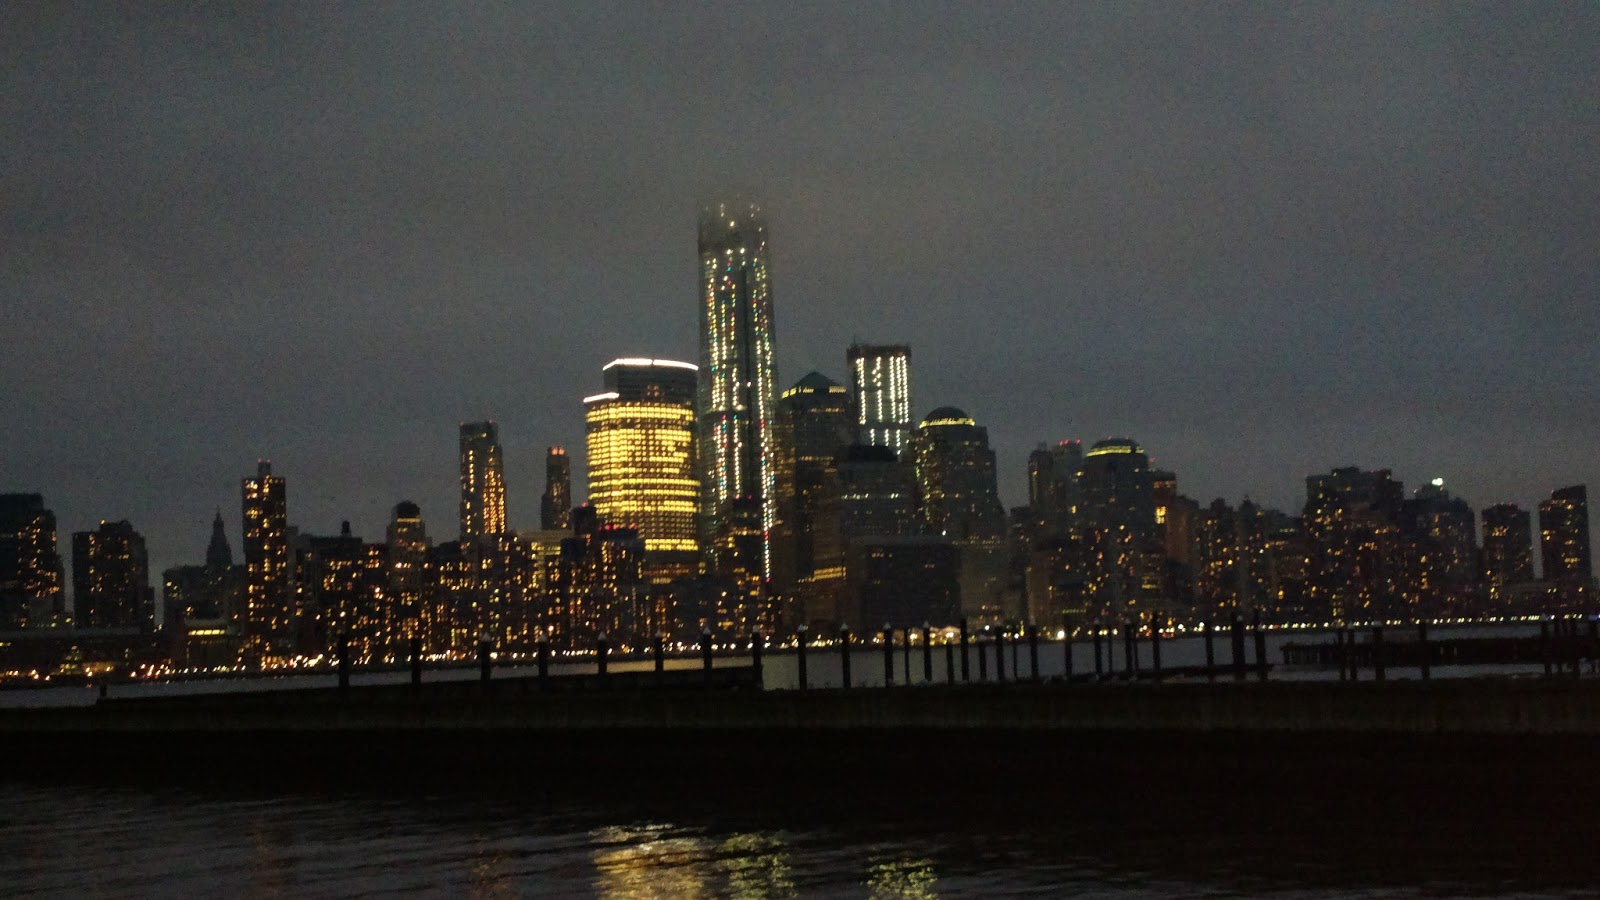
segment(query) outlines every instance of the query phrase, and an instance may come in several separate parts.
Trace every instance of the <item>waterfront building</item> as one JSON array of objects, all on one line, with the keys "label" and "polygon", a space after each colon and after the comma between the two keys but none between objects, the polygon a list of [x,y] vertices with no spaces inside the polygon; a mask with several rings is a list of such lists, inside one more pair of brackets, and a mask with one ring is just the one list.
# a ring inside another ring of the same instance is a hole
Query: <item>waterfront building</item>
[{"label": "waterfront building", "polygon": [[698,227],[700,330],[700,377],[696,407],[704,523],[700,535],[716,569],[734,574],[742,583],[760,586],[771,576],[771,538],[778,517],[776,487],[774,327],[767,226],[763,211],[753,203],[720,202],[703,208]]},{"label": "waterfront building", "polygon": [[1308,543],[1307,600],[1314,617],[1326,620],[1356,622],[1411,617],[1404,590],[1406,562],[1399,522],[1404,488],[1388,470],[1366,471],[1352,466],[1332,470],[1329,474],[1308,476],[1303,522]]},{"label": "waterfront building", "polygon": [[1593,576],[1586,485],[1576,485],[1553,490],[1550,499],[1539,504],[1540,543],[1544,580],[1549,585],[1552,603],[1558,609],[1587,611],[1585,604],[1593,588]]},{"label": "waterfront building", "polygon": [[571,462],[563,446],[547,447],[546,460],[546,486],[541,498],[541,528],[547,530],[564,530],[570,528],[570,517],[572,505],[571,482]]},{"label": "waterfront building", "polygon": [[0,495],[0,630],[50,626],[62,623],[65,617],[62,561],[59,553],[56,521],[53,512],[46,508],[40,494],[13,493]]},{"label": "waterfront building", "polygon": [[143,537],[126,520],[115,522],[102,521],[95,531],[73,533],[72,537],[74,622],[81,629],[137,629],[147,632],[155,631],[157,624],[154,593],[149,580],[148,555]]},{"label": "waterfront building", "polygon": [[390,631],[391,615],[386,589],[386,545],[367,543],[351,533],[349,522],[343,522],[338,536],[297,535],[293,542],[294,556],[293,572],[298,608],[304,612],[302,621],[311,625],[310,633],[300,636],[308,655],[313,651],[332,658],[341,637],[348,641],[351,658],[364,663],[403,658],[403,649]]},{"label": "waterfront building", "polygon": [[423,633],[425,587],[429,541],[419,506],[411,501],[402,501],[393,508],[391,519],[386,529],[386,567],[385,584],[391,619],[387,636],[393,653],[399,656],[403,651],[401,643]]},{"label": "waterfront building", "polygon": [[939,627],[954,624],[961,616],[961,549],[948,539],[933,535],[869,536],[852,541],[848,550],[846,589],[847,607],[841,618],[860,623],[863,631],[886,625],[898,629],[921,627],[925,622]]},{"label": "waterfront building", "polygon": [[909,366],[910,348],[902,344],[874,345],[855,343],[850,346],[847,353],[858,425],[857,444],[889,447],[899,456],[905,456],[909,449],[912,427]]},{"label": "waterfront building", "polygon": [[1534,583],[1535,575],[1533,562],[1531,513],[1514,504],[1505,503],[1487,507],[1482,512],[1482,575],[1487,588],[1491,612],[1503,614],[1512,611],[1508,604],[1517,586]]},{"label": "waterfront building", "polygon": [[585,398],[589,500],[603,524],[635,529],[644,546],[646,578],[661,583],[697,573],[700,554],[698,523],[700,488],[696,458],[693,403],[696,391],[696,366],[668,360],[622,359],[605,366],[606,391]]},{"label": "waterfront building", "polygon": [[970,616],[992,619],[1008,618],[1018,610],[1007,610],[1007,586],[1006,519],[997,494],[995,454],[989,446],[987,430],[957,407],[936,408],[923,419],[912,438],[911,452],[918,489],[917,511],[921,533],[950,540],[960,554],[960,607]]},{"label": "waterfront building", "polygon": [[256,477],[242,479],[243,554],[246,568],[245,597],[238,629],[245,636],[244,647],[254,661],[264,656],[287,656],[295,651],[296,618],[291,591],[285,478],[272,475],[270,461],[260,460]]},{"label": "waterfront building", "polygon": [[775,541],[775,555],[785,562],[783,578],[776,578],[778,592],[797,590],[797,583],[817,574],[817,544],[838,546],[837,517],[824,514],[828,492],[834,488],[838,470],[837,456],[854,441],[855,420],[849,390],[817,372],[809,373],[784,392],[777,403],[780,429],[780,539]]},{"label": "waterfront building", "polygon": [[493,421],[461,423],[459,441],[461,498],[460,503],[460,531],[463,541],[506,531],[506,504],[502,449],[498,439],[498,429]]}]

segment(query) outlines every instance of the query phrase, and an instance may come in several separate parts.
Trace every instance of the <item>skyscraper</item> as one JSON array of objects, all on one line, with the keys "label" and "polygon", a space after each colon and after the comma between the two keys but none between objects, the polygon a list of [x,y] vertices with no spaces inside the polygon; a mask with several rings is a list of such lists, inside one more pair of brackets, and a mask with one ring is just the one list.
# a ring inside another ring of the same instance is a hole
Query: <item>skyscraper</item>
[{"label": "skyscraper", "polygon": [[995,454],[989,446],[987,431],[958,407],[939,407],[924,418],[910,442],[918,488],[918,511],[921,524],[927,534],[948,539],[958,548],[960,558],[961,606],[967,613],[986,617],[1003,615],[1006,566],[1005,544],[1006,528],[1005,513],[997,495]]},{"label": "skyscraper", "polygon": [[563,446],[547,447],[546,464],[546,485],[541,500],[541,528],[545,530],[569,530],[572,504],[571,487],[571,462]]},{"label": "skyscraper", "polygon": [[464,540],[506,531],[506,507],[502,452],[495,422],[461,423],[460,430],[461,536]]},{"label": "skyscraper", "polygon": [[144,539],[127,521],[103,522],[96,531],[73,533],[73,552],[74,619],[79,628],[136,628],[148,632],[156,628],[154,594],[149,581],[148,558]]},{"label": "skyscraper", "polygon": [[0,629],[49,626],[65,612],[62,597],[63,575],[57,540],[56,522],[53,512],[46,508],[40,494],[2,494],[0,498]]},{"label": "skyscraper", "polygon": [[837,475],[837,455],[854,441],[855,419],[848,390],[820,373],[812,371],[783,393],[778,403],[778,413],[784,439],[780,441],[781,530],[791,545],[786,555],[792,562],[789,578],[796,580],[812,575],[817,567],[815,549],[819,532],[837,528],[836,518],[821,514],[825,497]]},{"label": "skyscraper", "polygon": [[286,511],[286,483],[284,478],[272,475],[270,461],[261,460],[256,477],[242,480],[243,553],[246,567],[246,588],[242,627],[251,655],[277,655],[290,653],[294,648],[295,626],[290,581]]},{"label": "skyscraper", "polygon": [[697,407],[704,538],[709,539],[713,555],[760,560],[759,578],[771,577],[771,535],[777,520],[774,431],[776,398],[773,343],[773,305],[768,258],[768,237],[763,211],[753,203],[721,202],[702,209],[698,231],[701,342],[699,395]]},{"label": "skyscraper", "polygon": [[856,343],[851,345],[847,353],[858,420],[858,444],[887,446],[903,457],[909,444],[912,428],[909,371],[910,348],[905,345],[868,345]]},{"label": "skyscraper", "polygon": [[1512,586],[1531,582],[1535,579],[1532,558],[1532,529],[1530,513],[1514,504],[1498,504],[1484,509],[1481,514],[1483,539],[1482,552],[1483,577],[1487,584],[1490,600],[1497,605],[1494,612],[1504,612],[1500,606],[1507,598],[1507,589]]},{"label": "skyscraper", "polygon": [[1554,490],[1549,500],[1541,502],[1539,506],[1540,541],[1544,580],[1550,584],[1555,600],[1567,606],[1583,602],[1590,589],[1593,579],[1590,536],[1585,485],[1575,485]]},{"label": "skyscraper", "polygon": [[700,487],[695,456],[694,403],[698,377],[694,365],[669,360],[621,359],[608,364],[604,370],[607,391],[585,398],[589,500],[606,525],[635,529],[643,543],[646,577],[661,581],[695,573],[700,549],[697,518]]}]

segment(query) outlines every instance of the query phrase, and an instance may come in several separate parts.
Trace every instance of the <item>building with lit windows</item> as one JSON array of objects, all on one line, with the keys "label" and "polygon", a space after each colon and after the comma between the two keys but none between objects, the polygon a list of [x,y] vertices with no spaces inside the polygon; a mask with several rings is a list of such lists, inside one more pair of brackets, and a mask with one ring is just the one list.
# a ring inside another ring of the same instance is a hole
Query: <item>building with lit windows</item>
[{"label": "building with lit windows", "polygon": [[464,540],[506,532],[506,504],[502,449],[498,439],[497,425],[492,421],[461,424],[459,441],[461,498],[460,505],[461,536]]},{"label": "building with lit windows", "polygon": [[393,611],[387,599],[386,545],[369,544],[351,533],[349,522],[344,522],[338,536],[300,535],[295,542],[293,573],[298,605],[314,625],[314,632],[304,641],[306,652],[334,656],[341,638],[347,641],[352,659],[364,662],[403,658],[404,648],[390,627]]},{"label": "building with lit windows", "polygon": [[696,408],[704,524],[700,533],[715,569],[742,583],[763,583],[771,574],[771,537],[777,518],[774,430],[776,392],[773,303],[769,265],[767,227],[763,211],[753,203],[720,202],[702,209],[698,229],[701,340],[699,396]]},{"label": "building with lit windows", "polygon": [[391,520],[386,529],[386,575],[387,601],[392,611],[391,640],[405,640],[423,633],[426,566],[429,542],[419,506],[411,501],[402,501],[393,508]]},{"label": "building with lit windows", "polygon": [[1007,582],[1006,523],[1004,510],[997,495],[995,454],[989,446],[987,430],[957,407],[939,407],[924,418],[912,438],[910,448],[918,489],[918,518],[923,533],[951,541],[961,556],[960,605],[968,615],[989,618],[1007,617],[1005,591]]},{"label": "building with lit windows", "polygon": [[1308,476],[1303,521],[1308,545],[1307,600],[1312,615],[1323,620],[1355,622],[1411,617],[1405,601],[1405,548],[1399,526],[1404,486],[1387,470],[1368,471],[1346,466],[1324,475]]},{"label": "building with lit windows", "polygon": [[286,480],[272,475],[270,461],[261,460],[255,477],[242,480],[243,553],[246,567],[245,598],[238,627],[245,636],[245,650],[256,661],[263,655],[291,655],[295,649],[296,619],[291,587],[286,506]]},{"label": "building with lit windows", "polygon": [[59,553],[56,521],[53,512],[45,507],[40,494],[0,494],[0,630],[57,625],[64,617],[62,562]]},{"label": "building with lit windows", "polygon": [[569,528],[572,504],[571,485],[571,461],[563,446],[547,447],[546,462],[546,485],[541,500],[541,530],[565,530]]},{"label": "building with lit windows", "polygon": [[910,348],[905,345],[869,345],[856,343],[849,347],[847,354],[857,415],[858,434],[857,443],[889,447],[902,457],[909,449],[912,427],[910,382],[909,371]]},{"label": "building with lit windows", "polygon": [[73,533],[73,569],[74,621],[79,628],[98,629],[137,629],[147,632],[154,631],[157,624],[154,593],[149,580],[148,557],[144,539],[127,521],[103,522],[96,531]]},{"label": "building with lit windows", "polygon": [[1514,586],[1532,583],[1535,579],[1532,550],[1532,530],[1531,513],[1514,504],[1498,504],[1482,509],[1482,562],[1483,576],[1494,612],[1506,612],[1506,602]]},{"label": "building with lit windows", "polygon": [[697,367],[684,362],[648,359],[620,359],[604,367],[606,391],[585,398],[588,497],[596,513],[605,525],[635,529],[644,546],[646,578],[662,582],[696,573],[701,552],[697,519],[701,494],[696,457],[694,400],[697,386]]},{"label": "building with lit windows", "polygon": [[1587,502],[1585,485],[1576,485],[1553,490],[1550,499],[1539,504],[1540,543],[1544,580],[1550,585],[1552,602],[1562,609],[1581,609],[1592,589],[1593,575]]},{"label": "building with lit windows", "polygon": [[838,528],[836,520],[822,514],[826,495],[837,475],[837,455],[854,441],[855,419],[849,390],[817,372],[810,372],[783,393],[778,402],[780,433],[780,539],[774,542],[784,551],[776,555],[788,562],[787,578],[781,580],[780,590],[791,590],[796,582],[813,575],[817,567],[815,549],[819,533]]}]

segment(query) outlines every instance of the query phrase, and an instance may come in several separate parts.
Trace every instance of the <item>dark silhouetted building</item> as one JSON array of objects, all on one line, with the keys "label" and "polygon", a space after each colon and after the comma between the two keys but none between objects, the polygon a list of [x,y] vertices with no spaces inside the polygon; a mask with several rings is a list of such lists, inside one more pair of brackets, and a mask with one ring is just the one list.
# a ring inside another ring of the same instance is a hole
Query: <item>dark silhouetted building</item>
[{"label": "dark silhouetted building", "polygon": [[46,507],[40,494],[0,494],[0,630],[30,627],[50,627],[64,622],[63,575],[54,514]]},{"label": "dark silhouetted building", "polygon": [[1533,583],[1535,579],[1532,550],[1532,525],[1530,512],[1512,504],[1498,504],[1482,510],[1483,543],[1482,547],[1483,577],[1487,587],[1491,612],[1502,613],[1510,612],[1508,604],[1516,586]]},{"label": "dark silhouetted building", "polygon": [[392,617],[390,631],[385,637],[397,647],[400,642],[426,634],[427,560],[430,545],[419,506],[411,501],[402,501],[393,508],[391,519],[386,529],[386,576],[387,598]]},{"label": "dark silhouetted building", "polygon": [[1400,528],[1403,487],[1387,470],[1367,471],[1347,466],[1307,478],[1307,499],[1303,518],[1308,544],[1307,598],[1313,615],[1326,620],[1355,622],[1411,617],[1406,598],[1406,554]]},{"label": "dark silhouetted building", "polygon": [[797,583],[815,579],[818,568],[817,545],[839,546],[837,515],[825,515],[830,491],[836,490],[838,454],[854,441],[855,419],[848,389],[820,374],[812,371],[783,393],[778,402],[779,435],[780,536],[775,542],[775,556],[784,562],[774,583],[779,592],[797,590]]},{"label": "dark silhouetted building", "polygon": [[570,528],[570,517],[572,505],[571,478],[571,462],[564,447],[553,446],[546,449],[546,485],[541,500],[541,528],[547,530],[564,530]]},{"label": "dark silhouetted building", "polygon": [[961,552],[960,606],[969,615],[990,618],[1007,618],[1017,610],[1009,610],[1005,601],[1007,584],[1006,523],[1004,510],[997,496],[995,455],[989,446],[987,431],[957,407],[939,407],[924,418],[911,440],[918,491],[918,517],[923,534],[948,539]]},{"label": "dark silhouetted building", "polygon": [[1592,589],[1593,576],[1589,524],[1585,484],[1561,488],[1553,491],[1549,499],[1539,504],[1540,544],[1544,579],[1550,587],[1553,604],[1563,609],[1581,609]]},{"label": "dark silhouetted building", "polygon": [[943,626],[953,624],[961,615],[960,593],[962,554],[949,540],[940,537],[917,535],[913,536],[876,536],[853,540],[848,551],[846,598],[848,611],[841,618],[861,623],[861,629],[873,629],[885,624],[895,628],[919,627],[926,623]]},{"label": "dark silhouetted building", "polygon": [[157,625],[154,594],[149,580],[148,557],[144,539],[127,521],[102,522],[96,531],[73,533],[73,560],[74,622],[81,629],[137,629],[148,632],[155,630]]}]

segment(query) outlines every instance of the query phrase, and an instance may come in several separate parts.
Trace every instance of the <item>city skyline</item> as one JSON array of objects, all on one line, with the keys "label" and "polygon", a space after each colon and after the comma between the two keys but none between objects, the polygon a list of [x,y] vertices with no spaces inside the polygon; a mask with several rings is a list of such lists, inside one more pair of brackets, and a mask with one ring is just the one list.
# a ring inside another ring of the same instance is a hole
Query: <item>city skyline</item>
[{"label": "city skyline", "polygon": [[[289,519],[310,533],[381,535],[395,502],[415,500],[436,536],[457,504],[451,424],[491,419],[503,426],[509,521],[522,528],[537,522],[545,446],[583,447],[581,406],[596,367],[619,355],[695,359],[694,258],[687,236],[697,203],[737,184],[764,200],[775,236],[778,389],[811,370],[848,384],[844,350],[853,339],[907,343],[917,354],[914,420],[949,404],[989,428],[1005,505],[1023,503],[1026,458],[1038,442],[1130,436],[1196,500],[1244,498],[1294,513],[1305,476],[1348,465],[1390,469],[1411,488],[1438,476],[1477,509],[1507,501],[1531,510],[1557,486],[1600,482],[1594,247],[1595,113],[1584,97],[1594,10],[1198,10],[1176,22],[1142,10],[951,11],[944,26],[877,11],[843,29],[829,15],[755,7],[742,13],[772,38],[759,53],[727,43],[700,64],[678,55],[718,12],[654,15],[640,32],[614,32],[604,14],[562,12],[563,38],[544,46],[539,10],[462,31],[466,55],[432,41],[438,13],[412,11],[389,25],[390,49],[331,50],[310,35],[362,33],[371,22],[344,10],[212,14],[141,10],[104,24],[52,9],[7,12],[20,78],[4,146],[22,164],[4,176],[17,211],[0,233],[13,266],[0,279],[14,351],[3,360],[7,440],[0,490],[43,493],[63,535],[126,518],[147,538],[153,571],[201,558],[215,508],[238,536],[237,483],[264,456],[289,480]],[[594,55],[642,60],[635,71],[580,66]],[[951,51],[947,33],[985,33],[993,38]],[[319,114],[325,96],[344,97],[335,117]]]}]

